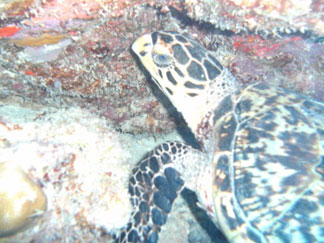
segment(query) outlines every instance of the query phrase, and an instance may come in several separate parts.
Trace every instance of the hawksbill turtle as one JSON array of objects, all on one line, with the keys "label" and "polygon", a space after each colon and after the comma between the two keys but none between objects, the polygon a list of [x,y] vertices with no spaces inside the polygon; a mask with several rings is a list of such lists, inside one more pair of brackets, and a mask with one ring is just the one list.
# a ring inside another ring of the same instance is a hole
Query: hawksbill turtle
[{"label": "hawksbill turtle", "polygon": [[177,32],[157,31],[142,36],[132,44],[131,49],[157,85],[182,115],[201,147],[197,149],[183,143],[174,141],[161,144],[143,158],[132,172],[129,185],[129,190],[134,211],[127,227],[120,234],[116,242],[157,242],[160,229],[166,222],[174,200],[184,187],[195,191],[200,202],[211,218],[230,242],[324,242],[324,103],[307,96],[277,87],[271,87],[264,83],[240,85],[227,69],[221,65],[213,55],[189,36]]}]

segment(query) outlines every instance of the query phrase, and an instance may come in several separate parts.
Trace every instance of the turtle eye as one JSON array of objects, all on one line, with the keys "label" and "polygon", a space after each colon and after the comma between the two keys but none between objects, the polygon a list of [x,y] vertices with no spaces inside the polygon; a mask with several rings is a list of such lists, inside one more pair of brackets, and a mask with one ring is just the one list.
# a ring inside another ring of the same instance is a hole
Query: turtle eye
[{"label": "turtle eye", "polygon": [[153,56],[153,60],[155,64],[161,67],[165,67],[169,66],[172,62],[172,60],[171,56],[164,54],[154,54]]}]

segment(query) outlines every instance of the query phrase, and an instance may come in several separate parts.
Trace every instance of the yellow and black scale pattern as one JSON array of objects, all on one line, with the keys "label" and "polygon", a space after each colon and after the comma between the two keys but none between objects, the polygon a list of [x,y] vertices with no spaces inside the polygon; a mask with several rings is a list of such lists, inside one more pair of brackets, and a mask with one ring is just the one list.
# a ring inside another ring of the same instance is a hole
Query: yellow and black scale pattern
[{"label": "yellow and black scale pattern", "polygon": [[132,215],[132,220],[119,236],[116,242],[157,242],[160,229],[166,222],[172,207],[172,203],[184,186],[196,191],[203,205],[211,217],[230,242],[324,242],[324,103],[288,90],[259,83],[240,86],[227,70],[206,50],[190,37],[174,32],[159,31],[140,37],[132,46],[133,51],[146,71],[150,73],[152,79],[182,114],[201,145],[201,150],[194,149],[190,146],[179,142],[168,142],[160,145],[144,157],[133,171],[129,186],[134,211]]},{"label": "yellow and black scale pattern", "polygon": [[[324,117],[324,105],[310,98],[284,89],[272,88],[264,84],[256,84],[244,87],[232,95],[225,98],[216,110],[214,115],[216,147],[213,165],[215,166],[213,182],[213,190],[217,195],[214,200],[220,210],[217,215],[220,225],[227,229],[228,234],[239,234],[238,239],[251,240],[258,242],[272,241],[293,242],[315,242],[324,237]],[[225,202],[229,198],[230,202]]]}]

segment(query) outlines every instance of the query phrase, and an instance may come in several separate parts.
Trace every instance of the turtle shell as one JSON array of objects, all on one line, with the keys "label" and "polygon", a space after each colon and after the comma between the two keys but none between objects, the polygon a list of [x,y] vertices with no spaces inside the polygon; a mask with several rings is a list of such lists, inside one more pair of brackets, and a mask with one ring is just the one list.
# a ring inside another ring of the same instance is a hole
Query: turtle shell
[{"label": "turtle shell", "polygon": [[[230,242],[324,242],[324,104],[309,97],[280,88],[258,83],[241,87],[236,79],[210,53],[191,38],[176,32],[157,31],[143,36],[133,43],[132,49],[155,83],[182,115],[201,146],[200,151],[179,142],[168,142],[157,147],[140,162],[131,180],[131,193],[135,198],[135,209],[130,226],[123,235],[125,239],[152,239],[157,240],[160,229],[165,223],[173,201],[184,185],[197,193],[200,202]],[[145,212],[141,212],[141,203],[145,205]],[[165,171],[172,170],[172,177]],[[152,178],[146,180],[142,175]]]},{"label": "turtle shell", "polygon": [[299,94],[280,88],[271,88],[264,84],[256,84],[244,87],[235,93],[226,97],[214,112],[215,155],[213,162],[213,197],[216,222],[218,222],[230,241],[243,241],[251,240],[257,242],[271,241],[296,242],[311,242],[324,240],[324,104]]}]

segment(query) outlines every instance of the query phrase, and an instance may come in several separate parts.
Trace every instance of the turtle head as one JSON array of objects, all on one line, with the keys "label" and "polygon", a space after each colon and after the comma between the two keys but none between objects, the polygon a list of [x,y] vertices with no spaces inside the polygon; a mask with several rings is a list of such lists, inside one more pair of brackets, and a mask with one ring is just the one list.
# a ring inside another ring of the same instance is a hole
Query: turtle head
[{"label": "turtle head", "polygon": [[131,48],[145,68],[149,73],[156,84],[168,98],[178,111],[182,114],[188,125],[195,135],[197,135],[197,130],[199,125],[208,112],[216,108],[218,103],[236,86],[236,82],[226,69],[204,48],[188,36],[175,32],[159,31],[143,35],[133,43]]}]

